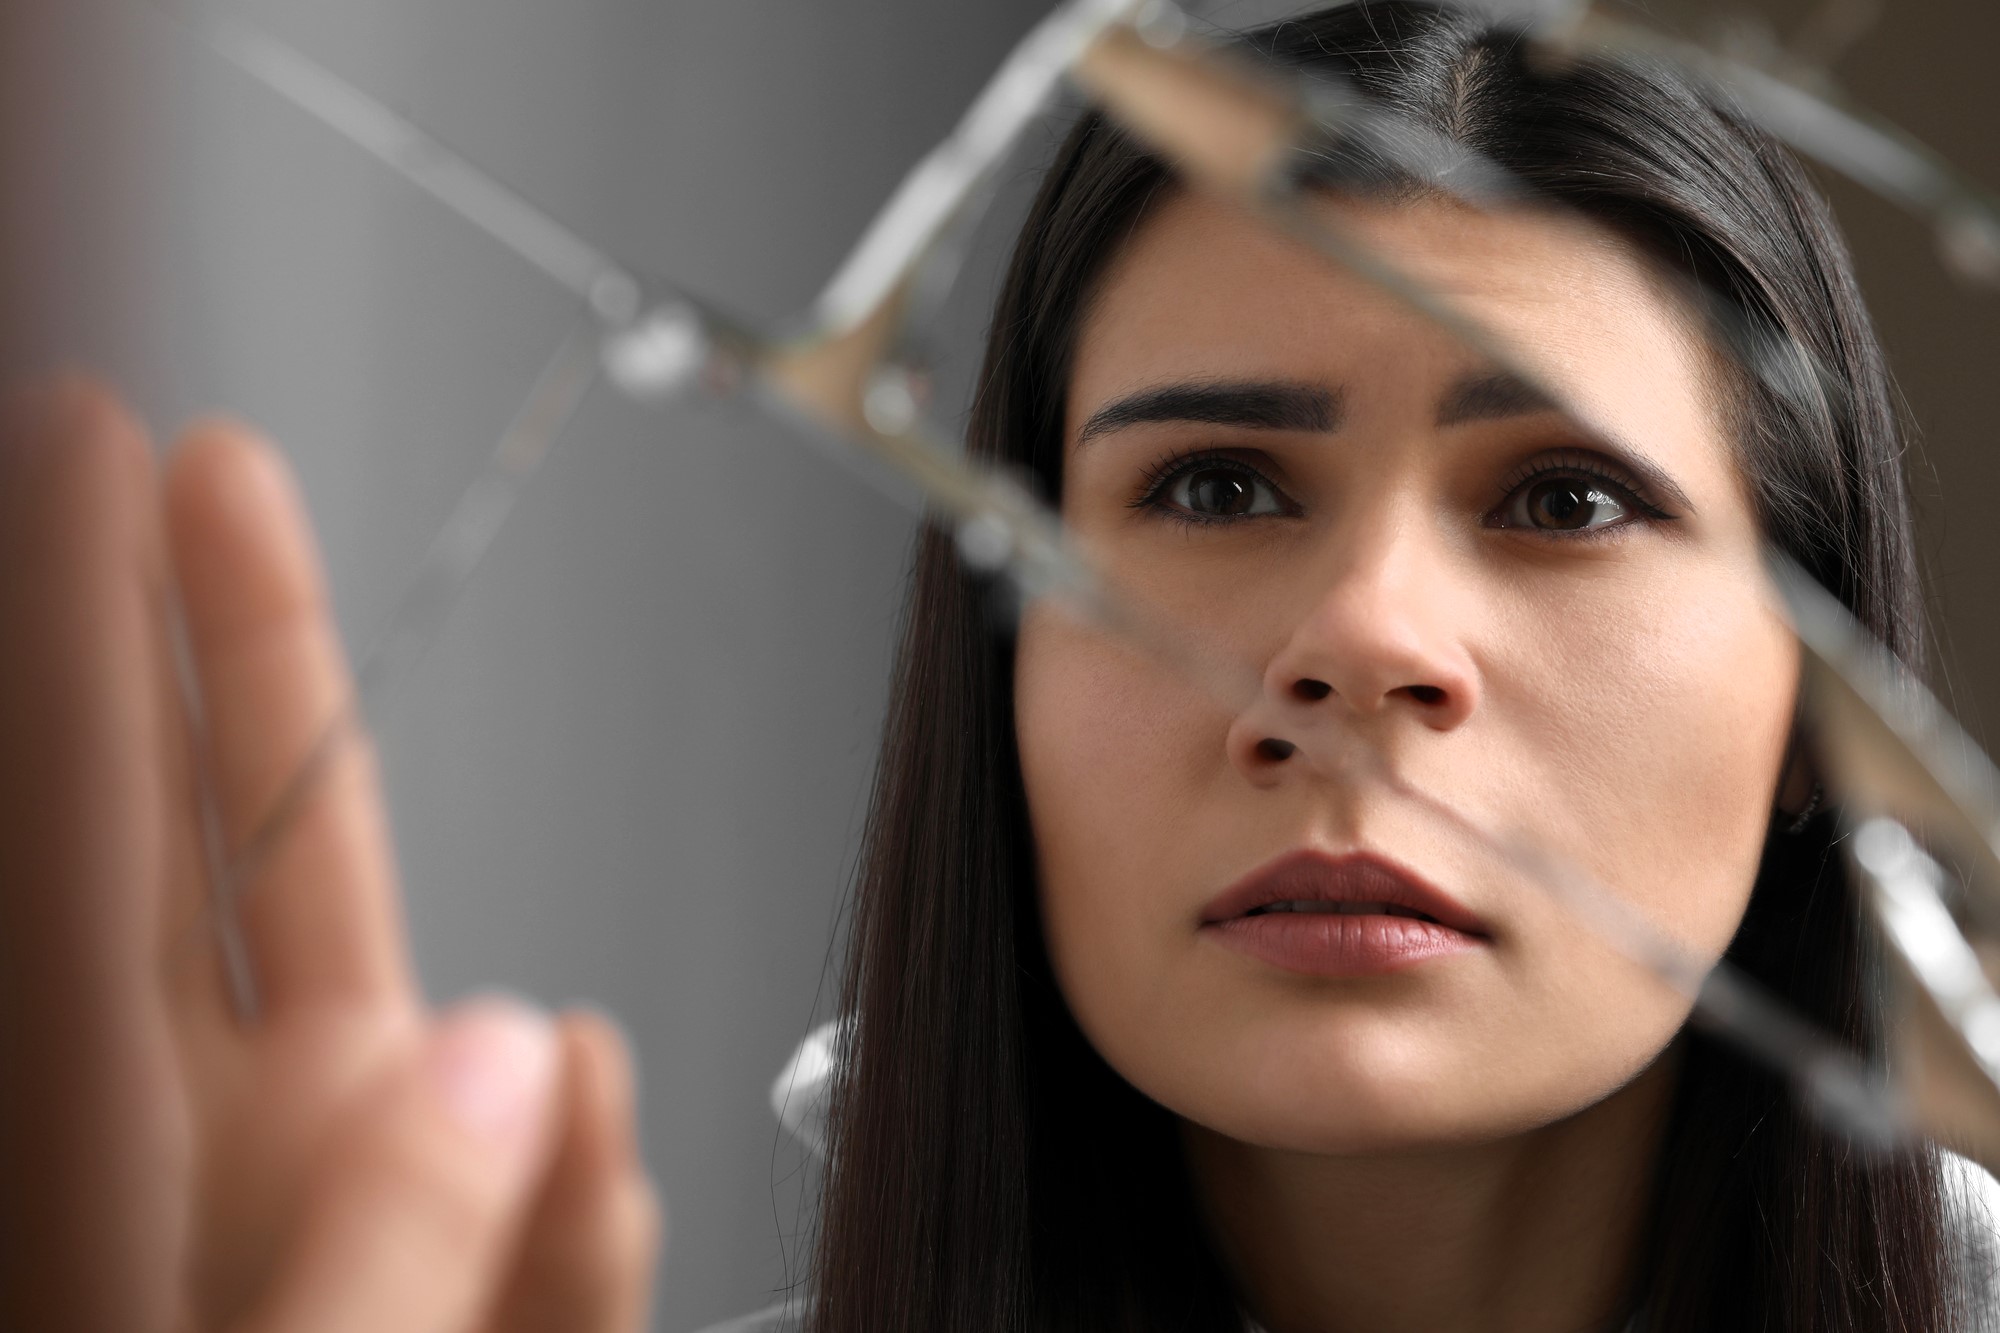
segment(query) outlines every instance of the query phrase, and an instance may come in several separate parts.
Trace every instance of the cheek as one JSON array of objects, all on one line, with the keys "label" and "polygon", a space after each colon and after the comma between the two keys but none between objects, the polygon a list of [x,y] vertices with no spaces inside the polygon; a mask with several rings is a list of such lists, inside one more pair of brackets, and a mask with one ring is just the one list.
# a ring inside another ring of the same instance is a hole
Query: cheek
[{"label": "cheek", "polygon": [[1735,931],[1754,878],[1791,729],[1798,668],[1796,644],[1759,595],[1752,575],[1695,567],[1630,588],[1615,582],[1541,601],[1514,598],[1517,631],[1496,637],[1490,662],[1489,721],[1509,756],[1511,816],[1643,908],[1649,918],[1699,953],[1718,954]]},{"label": "cheek", "polygon": [[1243,808],[1231,791],[1225,746],[1230,718],[1185,681],[1052,610],[1037,605],[1024,618],[1017,640],[1015,682],[1016,737],[1035,848],[1039,911],[1050,959],[1063,994],[1081,1025],[1107,1057],[1122,1045],[1119,1034],[1182,976],[1193,946],[1205,884],[1226,882],[1230,857],[1254,843],[1255,834],[1237,819]]},{"label": "cheek", "polygon": [[1063,925],[1072,918],[1129,912],[1143,896],[1148,858],[1183,851],[1192,811],[1210,799],[1228,722],[1216,707],[1154,665],[1048,608],[1038,605],[1025,615],[1017,641],[1015,683],[1016,737],[1041,873],[1044,918],[1054,947],[1071,941]]}]

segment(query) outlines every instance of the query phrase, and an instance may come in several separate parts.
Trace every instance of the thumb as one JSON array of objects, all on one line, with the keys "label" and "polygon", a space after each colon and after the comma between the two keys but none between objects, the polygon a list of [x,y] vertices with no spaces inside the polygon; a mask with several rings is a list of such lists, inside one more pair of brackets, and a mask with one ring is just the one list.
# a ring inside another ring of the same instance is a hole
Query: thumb
[{"label": "thumb", "polygon": [[464,1333],[484,1317],[549,1151],[559,1058],[554,1028],[540,1013],[508,1000],[485,999],[462,1006],[432,1030],[422,1048],[393,1071],[335,1139],[310,1184],[291,1248],[267,1294],[237,1333]]}]

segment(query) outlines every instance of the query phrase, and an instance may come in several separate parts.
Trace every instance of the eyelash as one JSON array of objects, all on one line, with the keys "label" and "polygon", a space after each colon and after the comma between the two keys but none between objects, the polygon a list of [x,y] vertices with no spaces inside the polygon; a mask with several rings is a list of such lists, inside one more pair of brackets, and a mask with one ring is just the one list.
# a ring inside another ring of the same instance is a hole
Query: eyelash
[{"label": "eyelash", "polygon": [[1144,468],[1140,494],[1131,504],[1132,508],[1152,511],[1165,518],[1191,526],[1206,526],[1237,523],[1250,516],[1236,517],[1201,514],[1179,508],[1165,501],[1165,494],[1180,477],[1199,470],[1218,470],[1231,472],[1267,486],[1287,504],[1292,503],[1279,485],[1260,470],[1231,455],[1213,452],[1177,453],[1170,451]]},{"label": "eyelash", "polygon": [[[1533,459],[1519,467],[1500,486],[1500,501],[1486,517],[1487,526],[1513,531],[1525,530],[1560,540],[1593,540],[1638,521],[1671,522],[1677,517],[1655,502],[1638,479],[1598,454],[1570,449],[1560,449]],[[1565,532],[1557,529],[1524,528],[1496,521],[1513,497],[1537,481],[1552,477],[1578,477],[1608,489],[1632,516],[1617,523]]]},{"label": "eyelash", "polygon": [[[1501,484],[1499,502],[1485,515],[1484,525],[1511,531],[1525,530],[1561,540],[1591,540],[1636,521],[1672,522],[1676,517],[1652,500],[1643,485],[1635,478],[1594,453],[1560,449],[1523,464]],[[1524,529],[1496,521],[1511,499],[1527,486],[1549,477],[1578,477],[1608,489],[1635,517],[1608,525],[1565,532],[1557,529]],[[1174,482],[1193,471],[1210,469],[1232,472],[1269,487],[1292,511],[1275,517],[1296,517],[1298,508],[1277,483],[1259,469],[1231,455],[1213,452],[1181,453],[1169,452],[1144,468],[1140,493],[1130,506],[1191,527],[1236,524],[1254,516],[1228,516],[1200,514],[1177,507],[1163,498]]]}]

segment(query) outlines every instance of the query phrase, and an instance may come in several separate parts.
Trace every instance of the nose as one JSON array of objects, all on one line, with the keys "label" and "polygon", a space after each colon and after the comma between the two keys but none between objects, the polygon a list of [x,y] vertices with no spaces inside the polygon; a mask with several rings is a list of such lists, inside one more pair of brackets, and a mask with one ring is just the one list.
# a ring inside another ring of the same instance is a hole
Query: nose
[{"label": "nose", "polygon": [[1333,576],[1317,580],[1301,601],[1278,649],[1264,668],[1259,698],[1237,718],[1228,737],[1233,760],[1255,779],[1274,778],[1300,758],[1315,759],[1317,749],[1342,745],[1342,731],[1369,730],[1379,742],[1403,725],[1444,733],[1460,728],[1479,709],[1481,680],[1466,638],[1473,610],[1462,574],[1455,578],[1447,553],[1435,549],[1419,535],[1383,533],[1360,549],[1336,555]]}]

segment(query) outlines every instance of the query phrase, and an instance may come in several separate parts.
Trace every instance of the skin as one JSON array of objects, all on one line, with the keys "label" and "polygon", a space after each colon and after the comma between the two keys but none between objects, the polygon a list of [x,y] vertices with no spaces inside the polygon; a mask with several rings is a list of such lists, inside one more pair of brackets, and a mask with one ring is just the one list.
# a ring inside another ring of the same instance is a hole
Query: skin
[{"label": "skin", "polygon": [[242,915],[263,1001],[255,1023],[234,1015],[211,931],[202,928],[206,889],[192,759],[196,749],[173,670],[164,590],[177,587],[207,726],[204,750],[225,840],[239,846],[346,698],[350,685],[302,506],[276,453],[243,428],[219,422],[193,428],[159,468],[141,426],[101,387],[71,379],[15,396],[0,412],[0,739],[0,1058],[10,1077],[0,1123],[0,1327],[188,1333],[510,1333],[544,1329],[629,1333],[643,1326],[659,1216],[634,1145],[630,1061],[617,1029],[594,1013],[548,1017],[516,1001],[479,1000],[439,1014],[424,1004],[411,974],[379,791],[365,739],[346,732],[291,828],[246,890]]},{"label": "skin", "polygon": [[[1492,365],[1396,302],[1219,204],[1178,194],[1156,207],[1109,267],[1081,328],[1068,401],[1063,516],[1114,583],[1253,686],[1227,702],[1050,609],[1032,611],[1017,642],[1017,735],[1038,854],[1045,937],[1062,991],[1087,1036],[1117,1072],[1182,1119],[1189,1160],[1220,1246],[1272,1333],[1587,1329],[1620,1317],[1688,1004],[1612,950],[1529,881],[1349,760],[1358,750],[1482,826],[1529,830],[1697,957],[1718,957],[1742,918],[1780,784],[1797,683],[1796,647],[1760,592],[1756,525],[1724,423],[1715,365],[1686,314],[1645,261],[1609,233],[1545,217],[1479,215],[1447,203],[1319,206],[1507,338],[1532,373],[1576,404],[1594,431],[1535,405],[1440,425],[1439,400]],[[1447,891],[1488,927],[1481,947],[1374,977],[1305,977],[1223,948],[1200,929],[1204,905],[1245,873],[1296,847],[1383,853]],[[1318,385],[1342,400],[1332,429],[1152,420],[1080,437],[1104,406],[1161,386],[1226,380]],[[1170,507],[1217,494],[1248,496],[1249,513],[1203,526],[1141,504],[1162,462],[1209,450],[1253,468],[1154,494]],[[1543,464],[1608,496],[1580,532],[1539,527],[1520,478]],[[1609,442],[1599,478],[1577,478],[1578,451]],[[1637,487],[1633,455],[1648,458],[1672,486]]]}]

